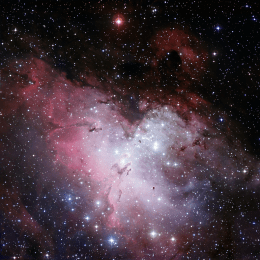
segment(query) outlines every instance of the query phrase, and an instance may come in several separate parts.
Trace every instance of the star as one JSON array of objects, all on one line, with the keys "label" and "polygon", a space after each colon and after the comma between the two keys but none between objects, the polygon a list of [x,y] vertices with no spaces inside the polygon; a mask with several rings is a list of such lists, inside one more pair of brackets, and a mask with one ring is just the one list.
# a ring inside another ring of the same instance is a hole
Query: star
[{"label": "star", "polygon": [[115,21],[117,25],[123,24],[122,23],[122,19],[118,17]]},{"label": "star", "polygon": [[116,244],[116,242],[112,237],[108,240],[111,246]]},{"label": "star", "polygon": [[152,238],[155,238],[157,235],[158,234],[154,231],[153,230],[150,234]]}]

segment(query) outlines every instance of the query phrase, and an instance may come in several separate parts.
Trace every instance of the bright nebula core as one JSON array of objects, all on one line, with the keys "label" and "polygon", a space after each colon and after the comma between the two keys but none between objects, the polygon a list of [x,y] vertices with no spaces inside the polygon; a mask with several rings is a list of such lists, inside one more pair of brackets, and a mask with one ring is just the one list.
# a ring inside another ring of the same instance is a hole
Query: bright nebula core
[{"label": "bright nebula core", "polygon": [[[136,52],[137,38],[128,43],[113,30],[113,19],[103,37],[104,47],[90,45],[80,57],[82,61],[71,67],[67,64],[54,66],[52,61],[46,56],[49,50],[44,38],[32,39],[27,32],[18,47],[24,49],[25,44],[31,51],[21,55],[11,56],[2,64],[1,73],[0,109],[1,141],[1,252],[2,259],[254,259],[260,256],[259,243],[259,205],[260,201],[259,162],[257,156],[249,152],[243,140],[239,124],[230,118],[224,109],[218,107],[198,92],[200,88],[209,86],[211,81],[206,79],[210,60],[218,56],[218,52],[210,53],[195,35],[179,26],[159,28],[147,38],[145,46]],[[62,54],[53,42],[57,57],[74,52],[67,47]],[[117,18],[116,25],[122,24],[122,18]],[[153,8],[150,15],[156,15],[157,10]],[[124,33],[131,27],[131,18]],[[219,33],[223,29],[219,26],[214,28]],[[19,29],[14,28],[12,33],[17,34]],[[111,39],[116,39],[112,49]],[[73,35],[81,33],[74,29]]]}]

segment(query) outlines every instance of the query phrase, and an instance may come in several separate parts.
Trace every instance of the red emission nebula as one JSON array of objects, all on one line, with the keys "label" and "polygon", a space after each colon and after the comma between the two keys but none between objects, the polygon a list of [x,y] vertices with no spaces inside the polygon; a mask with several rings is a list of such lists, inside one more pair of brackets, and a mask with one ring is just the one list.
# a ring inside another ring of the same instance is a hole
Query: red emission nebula
[{"label": "red emission nebula", "polygon": [[[13,59],[1,72],[2,81],[1,96],[1,135],[5,136],[1,145],[5,152],[2,162],[9,177],[2,178],[1,207],[6,220],[13,224],[14,228],[21,238],[25,235],[37,245],[41,254],[38,259],[54,258],[58,255],[71,256],[75,254],[78,241],[82,241],[82,259],[181,259],[184,255],[191,254],[191,259],[198,259],[195,248],[200,247],[199,255],[207,259],[209,249],[230,239],[227,234],[231,216],[226,209],[229,205],[221,204],[223,196],[238,205],[238,186],[255,191],[259,185],[257,169],[258,162],[244,150],[238,138],[234,138],[237,126],[192,89],[201,84],[207,65],[208,55],[195,37],[179,29],[166,29],[157,32],[150,40],[150,44],[136,60],[144,72],[141,78],[130,73],[113,72],[113,61],[109,65],[111,72],[107,74],[95,67],[90,55],[86,57],[89,63],[78,79],[70,79],[47,61],[31,54],[23,58]],[[239,225],[247,225],[239,212],[234,210],[231,215],[237,218],[232,223],[233,232],[239,232]],[[26,250],[15,246],[5,253],[26,256]],[[115,21],[119,27],[123,21],[119,16]],[[149,61],[142,57],[151,52]],[[258,233],[250,233],[252,241]],[[70,241],[64,245],[61,240]],[[126,61],[132,57],[122,57]],[[174,89],[165,86],[175,85]],[[91,54],[98,51],[91,49]],[[238,242],[235,247],[241,246]]]}]

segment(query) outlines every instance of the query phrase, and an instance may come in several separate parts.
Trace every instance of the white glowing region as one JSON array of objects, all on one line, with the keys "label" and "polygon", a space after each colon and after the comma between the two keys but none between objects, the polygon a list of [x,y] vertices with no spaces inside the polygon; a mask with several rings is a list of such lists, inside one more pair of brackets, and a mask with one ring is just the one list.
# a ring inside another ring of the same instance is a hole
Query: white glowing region
[{"label": "white glowing region", "polygon": [[157,141],[155,143],[154,141],[153,148],[156,152],[159,148],[159,145]]},{"label": "white glowing region", "polygon": [[150,234],[152,238],[155,238],[157,235],[158,234],[154,231],[153,230]]}]

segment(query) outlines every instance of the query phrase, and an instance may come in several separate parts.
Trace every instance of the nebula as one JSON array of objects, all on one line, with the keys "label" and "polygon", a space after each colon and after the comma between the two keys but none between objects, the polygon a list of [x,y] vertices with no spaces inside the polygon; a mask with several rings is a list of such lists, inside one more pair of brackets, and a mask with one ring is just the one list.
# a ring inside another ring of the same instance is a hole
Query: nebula
[{"label": "nebula", "polygon": [[[30,54],[23,58],[11,59],[1,71],[2,84],[1,89],[1,186],[2,254],[8,257],[17,255],[22,259],[69,259],[156,259],[182,259],[185,255],[192,259],[213,259],[217,256],[226,259],[250,259],[251,253],[257,251],[258,234],[254,230],[259,227],[256,217],[259,212],[259,161],[244,148],[238,130],[238,126],[221,111],[193,90],[201,85],[207,68],[208,55],[195,37],[179,29],[164,29],[150,39],[150,44],[139,59],[129,54],[119,67],[107,60],[109,74],[95,67],[96,62],[88,58],[89,64],[77,79],[72,79],[64,72],[53,66],[49,61]],[[99,56],[99,61],[105,62],[105,57]],[[91,49],[89,54],[99,52]],[[244,238],[249,242],[244,247]]]}]

